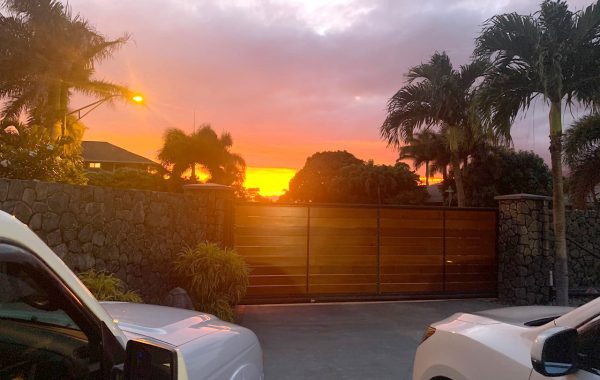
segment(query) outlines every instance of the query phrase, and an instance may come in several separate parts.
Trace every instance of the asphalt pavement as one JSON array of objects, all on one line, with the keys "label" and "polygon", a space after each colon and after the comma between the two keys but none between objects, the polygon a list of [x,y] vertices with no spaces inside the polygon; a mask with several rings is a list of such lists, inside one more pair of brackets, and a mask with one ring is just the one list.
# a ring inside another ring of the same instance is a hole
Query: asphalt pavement
[{"label": "asphalt pavement", "polygon": [[254,331],[260,340],[264,354],[265,380],[321,379],[344,380],[361,379],[385,379],[406,380],[411,379],[412,364],[416,350],[425,329],[431,323],[445,318],[456,312],[473,312],[498,307],[497,303],[487,300],[446,300],[436,301],[308,304],[237,306],[237,323]]}]

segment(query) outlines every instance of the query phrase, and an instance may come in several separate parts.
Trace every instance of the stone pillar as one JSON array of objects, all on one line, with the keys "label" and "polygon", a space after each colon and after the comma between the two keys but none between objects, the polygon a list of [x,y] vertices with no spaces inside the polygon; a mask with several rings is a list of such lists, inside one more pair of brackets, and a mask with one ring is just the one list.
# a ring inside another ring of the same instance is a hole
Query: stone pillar
[{"label": "stone pillar", "polygon": [[205,218],[204,223],[207,227],[206,236],[206,240],[217,243],[225,247],[232,247],[234,243],[234,197],[232,188],[228,186],[210,183],[204,184],[192,184],[183,186],[184,194],[201,197],[205,206],[205,215],[200,216]]},{"label": "stone pillar", "polygon": [[519,305],[542,304],[548,303],[551,299],[550,273],[554,265],[554,261],[550,248],[550,220],[548,208],[550,197],[527,194],[515,194],[495,197],[499,204],[498,245],[498,297],[503,302]]}]

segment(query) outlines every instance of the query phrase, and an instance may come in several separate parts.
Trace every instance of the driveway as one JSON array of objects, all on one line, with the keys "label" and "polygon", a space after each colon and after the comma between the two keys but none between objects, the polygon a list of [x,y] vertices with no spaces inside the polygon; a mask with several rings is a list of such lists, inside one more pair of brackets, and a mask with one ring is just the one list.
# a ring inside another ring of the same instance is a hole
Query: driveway
[{"label": "driveway", "polygon": [[498,307],[496,303],[484,300],[447,300],[443,301],[351,303],[282,305],[239,306],[237,323],[253,330],[260,340],[264,352],[265,380],[316,379],[410,379],[415,351],[426,327],[432,322],[437,321],[459,311],[475,311]]}]

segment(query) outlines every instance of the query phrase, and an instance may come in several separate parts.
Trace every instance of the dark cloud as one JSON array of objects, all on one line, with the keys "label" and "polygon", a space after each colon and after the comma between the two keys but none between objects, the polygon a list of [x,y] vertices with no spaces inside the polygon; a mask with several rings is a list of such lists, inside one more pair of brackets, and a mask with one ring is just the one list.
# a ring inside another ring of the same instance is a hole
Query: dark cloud
[{"label": "dark cloud", "polygon": [[[94,138],[117,138],[129,149],[152,156],[160,143],[160,135],[165,128],[175,126],[191,129],[194,109],[197,122],[209,122],[218,129],[230,131],[234,137],[236,150],[243,154],[251,166],[269,166],[300,167],[308,155],[323,149],[347,149],[364,159],[373,158],[377,161],[393,162],[395,154],[379,140],[378,129],[385,116],[386,100],[404,84],[404,74],[410,66],[426,61],[434,51],[447,51],[456,65],[467,62],[472,52],[474,39],[484,21],[495,13],[515,10],[524,13],[536,11],[538,0],[487,1],[407,0],[348,1],[307,18],[301,11],[300,2],[254,1],[252,6],[231,6],[231,1],[87,0],[71,0],[70,4],[102,32],[113,37],[129,31],[134,39],[111,60],[99,68],[100,74],[144,91],[148,99],[148,109],[141,111],[123,105],[97,111],[86,120],[90,128],[88,135]],[[546,120],[541,105],[533,118],[524,119],[515,129],[515,146],[545,153]],[[351,24],[341,27],[331,20],[344,20],[346,16]],[[333,26],[323,34],[321,24]],[[144,140],[144,147],[135,144]]]}]

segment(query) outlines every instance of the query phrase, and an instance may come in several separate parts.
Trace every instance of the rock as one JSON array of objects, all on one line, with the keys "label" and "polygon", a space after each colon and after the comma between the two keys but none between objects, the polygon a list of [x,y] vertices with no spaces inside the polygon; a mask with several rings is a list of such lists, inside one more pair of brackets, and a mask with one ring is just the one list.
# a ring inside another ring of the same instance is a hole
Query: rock
[{"label": "rock", "polygon": [[69,201],[69,197],[66,193],[62,192],[56,192],[49,196],[47,200],[48,207],[49,211],[57,213],[61,213],[65,211],[68,207]]},{"label": "rock", "polygon": [[60,219],[58,215],[54,213],[50,212],[43,213],[42,230],[46,232],[50,232],[58,228]]},{"label": "rock", "polygon": [[0,179],[0,202],[2,202],[6,200],[8,195],[9,188],[9,184],[8,180],[6,180],[2,179],[1,181]]},{"label": "rock", "polygon": [[30,207],[24,202],[21,201],[16,203],[14,208],[13,211],[13,215],[22,222],[26,224],[28,224],[33,213]]},{"label": "rock", "polygon": [[81,243],[85,243],[91,241],[93,232],[91,224],[87,224],[79,231],[78,238]]},{"label": "rock", "polygon": [[103,246],[105,241],[105,237],[104,233],[100,231],[95,231],[92,238],[92,244],[96,246],[101,247]]},{"label": "rock", "polygon": [[26,188],[23,193],[23,197],[22,199],[27,205],[31,207],[34,203],[36,198],[36,193],[34,189],[32,188]]},{"label": "rock", "polygon": [[29,228],[35,231],[41,229],[42,225],[42,214],[38,213],[37,213],[33,215],[32,216],[29,222]]},{"label": "rock", "polygon": [[56,230],[52,232],[51,232],[46,235],[46,242],[48,246],[53,247],[58,245],[63,242],[62,241],[61,234],[60,230]]},{"label": "rock", "polygon": [[11,180],[9,186],[8,194],[6,199],[9,200],[18,200],[20,201],[22,199],[25,187],[24,181],[18,180]]},{"label": "rock", "polygon": [[185,290],[178,287],[171,290],[167,295],[164,301],[165,305],[167,306],[185,309],[194,310],[193,302]]}]

